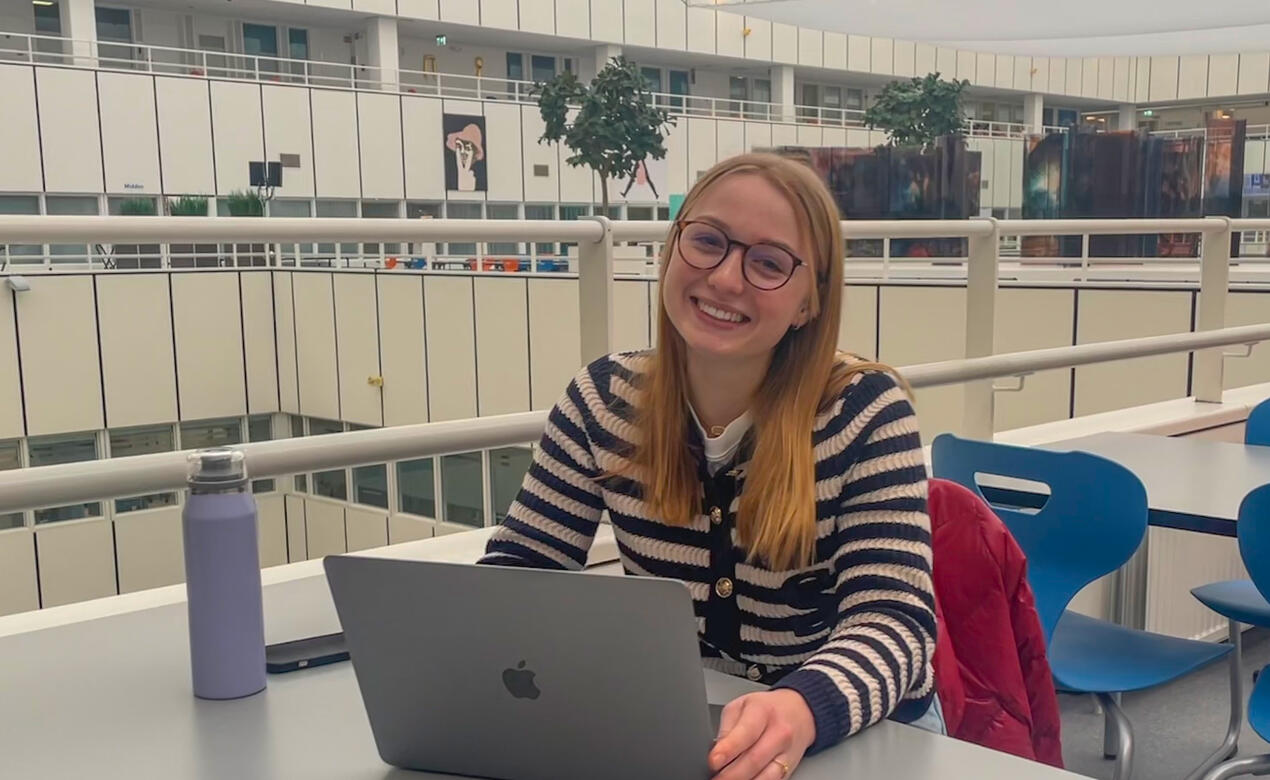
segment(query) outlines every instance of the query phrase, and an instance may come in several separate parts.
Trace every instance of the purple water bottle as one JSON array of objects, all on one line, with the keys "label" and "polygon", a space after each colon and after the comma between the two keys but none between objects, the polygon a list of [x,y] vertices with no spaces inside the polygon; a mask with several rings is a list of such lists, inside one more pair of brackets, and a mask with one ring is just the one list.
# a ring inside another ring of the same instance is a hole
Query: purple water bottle
[{"label": "purple water bottle", "polygon": [[247,489],[248,482],[243,453],[225,448],[198,450],[189,456],[188,486],[190,491],[182,516],[193,690],[196,697],[207,699],[234,699],[257,693],[266,687],[265,651],[256,503]]}]

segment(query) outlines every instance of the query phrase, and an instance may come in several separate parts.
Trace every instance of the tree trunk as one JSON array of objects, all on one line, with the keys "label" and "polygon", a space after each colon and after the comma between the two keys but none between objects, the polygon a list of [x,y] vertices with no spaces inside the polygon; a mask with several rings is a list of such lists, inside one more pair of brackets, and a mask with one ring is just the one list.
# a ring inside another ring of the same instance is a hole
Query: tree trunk
[{"label": "tree trunk", "polygon": [[608,217],[609,215],[609,194],[607,185],[608,181],[608,176],[603,172],[599,172],[598,175],[601,189],[602,211],[602,215]]}]

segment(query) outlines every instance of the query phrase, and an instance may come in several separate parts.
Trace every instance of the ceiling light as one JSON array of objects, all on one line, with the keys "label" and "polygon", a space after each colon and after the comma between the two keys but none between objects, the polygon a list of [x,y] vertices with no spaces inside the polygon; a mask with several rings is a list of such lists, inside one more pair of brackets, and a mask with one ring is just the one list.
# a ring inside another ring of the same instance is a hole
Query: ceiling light
[{"label": "ceiling light", "polygon": [[54,0],[32,0],[33,5],[46,7],[55,5]]}]

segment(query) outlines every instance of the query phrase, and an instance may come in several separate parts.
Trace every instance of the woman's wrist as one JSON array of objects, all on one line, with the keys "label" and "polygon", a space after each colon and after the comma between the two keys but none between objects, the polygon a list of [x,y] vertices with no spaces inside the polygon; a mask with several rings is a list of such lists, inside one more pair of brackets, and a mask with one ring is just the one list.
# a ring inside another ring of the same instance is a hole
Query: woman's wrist
[{"label": "woman's wrist", "polygon": [[791,689],[778,688],[769,692],[781,699],[783,711],[787,713],[790,720],[789,724],[793,731],[793,744],[801,751],[806,751],[815,742],[816,730],[814,714],[804,698],[798,691]]}]

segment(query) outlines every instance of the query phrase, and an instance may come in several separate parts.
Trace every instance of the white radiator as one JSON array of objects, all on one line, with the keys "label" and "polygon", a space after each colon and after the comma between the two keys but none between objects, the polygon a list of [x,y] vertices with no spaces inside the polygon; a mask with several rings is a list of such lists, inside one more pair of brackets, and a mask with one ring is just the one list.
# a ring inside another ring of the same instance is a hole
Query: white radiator
[{"label": "white radiator", "polygon": [[1247,574],[1239,555],[1236,539],[1163,528],[1150,528],[1149,535],[1145,622],[1146,630],[1187,638],[1220,640],[1227,636],[1226,620],[1202,605],[1189,593],[1193,587],[1216,581],[1246,578]]}]

